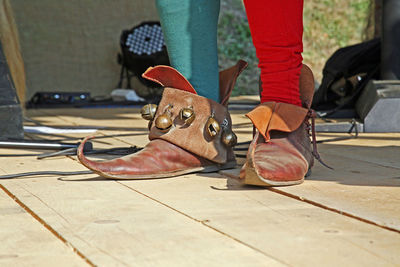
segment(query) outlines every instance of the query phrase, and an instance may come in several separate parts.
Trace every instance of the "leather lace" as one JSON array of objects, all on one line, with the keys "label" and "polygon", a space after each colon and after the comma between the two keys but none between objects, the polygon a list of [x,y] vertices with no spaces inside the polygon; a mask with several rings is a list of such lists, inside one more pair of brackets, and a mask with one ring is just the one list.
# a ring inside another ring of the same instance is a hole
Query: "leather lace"
[{"label": "leather lace", "polygon": [[[319,154],[317,148],[316,134],[315,127],[315,119],[317,115],[315,111],[311,109],[309,109],[305,122],[307,126],[307,130],[312,137],[312,141],[313,149],[312,154],[316,160],[317,160],[324,166],[328,168],[333,170],[333,168],[328,165],[325,163],[324,163]],[[311,119],[311,126],[309,120],[309,119]],[[311,130],[311,134],[310,134],[310,130]]]}]

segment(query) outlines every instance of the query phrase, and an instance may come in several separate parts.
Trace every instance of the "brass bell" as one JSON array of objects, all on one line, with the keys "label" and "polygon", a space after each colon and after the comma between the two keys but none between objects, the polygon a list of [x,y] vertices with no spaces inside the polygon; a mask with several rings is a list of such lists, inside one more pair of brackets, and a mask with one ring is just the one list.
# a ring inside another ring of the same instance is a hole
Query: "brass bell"
[{"label": "brass bell", "polygon": [[211,137],[215,137],[220,131],[220,124],[215,120],[213,116],[212,116],[207,120],[206,127],[208,132]]},{"label": "brass bell", "polygon": [[184,121],[186,125],[190,125],[194,120],[195,119],[195,115],[194,111],[192,107],[186,107],[188,108],[183,108],[181,109],[179,114],[179,118]]},{"label": "brass bell", "polygon": [[155,122],[155,127],[162,132],[168,132],[172,126],[172,120],[168,113],[164,113],[156,118],[154,124]]},{"label": "brass bell", "polygon": [[232,131],[230,130],[224,130],[222,134],[222,135],[221,139],[224,144],[231,147],[235,146],[237,143],[237,138],[236,134]]},{"label": "brass bell", "polygon": [[153,104],[147,104],[143,106],[141,110],[141,115],[143,119],[148,120],[153,120],[157,110],[157,105]]}]

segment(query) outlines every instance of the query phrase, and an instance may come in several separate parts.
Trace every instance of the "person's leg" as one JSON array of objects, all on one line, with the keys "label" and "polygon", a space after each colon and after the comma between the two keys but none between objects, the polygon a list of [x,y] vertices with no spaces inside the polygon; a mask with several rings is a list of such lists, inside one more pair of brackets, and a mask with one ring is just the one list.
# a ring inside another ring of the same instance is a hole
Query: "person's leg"
[{"label": "person's leg", "polygon": [[303,0],[244,0],[247,15],[253,41],[259,61],[259,66],[261,70],[261,80],[262,84],[261,103],[273,101],[287,103],[301,106],[299,90],[299,78],[302,65],[302,41],[303,25],[302,21],[303,5]]},{"label": "person's leg", "polygon": [[219,86],[217,44],[217,27],[220,4],[220,0],[156,0],[157,9],[158,11],[170,60],[172,66],[180,72],[189,80],[199,95],[212,99],[219,103]]},{"label": "person's leg", "polygon": [[266,186],[277,185],[290,185],[302,183],[305,176],[309,174],[314,162],[314,157],[319,159],[316,149],[311,149],[310,133],[311,125],[308,120],[313,119],[314,114],[310,109],[314,88],[314,80],[311,70],[306,66],[302,64],[302,20],[303,0],[244,0],[251,32],[261,71],[262,90],[261,95],[261,104],[246,115],[252,122],[256,130],[247,154],[247,160],[240,173],[243,182],[247,184]]}]

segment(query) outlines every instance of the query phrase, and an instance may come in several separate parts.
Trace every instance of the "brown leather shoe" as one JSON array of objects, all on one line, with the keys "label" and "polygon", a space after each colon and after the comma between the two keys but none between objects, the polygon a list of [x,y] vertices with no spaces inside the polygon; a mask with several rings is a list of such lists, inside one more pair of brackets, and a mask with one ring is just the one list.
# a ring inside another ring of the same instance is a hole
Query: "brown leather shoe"
[{"label": "brown leather shoe", "polygon": [[235,143],[235,136],[231,129],[232,125],[231,118],[226,106],[237,77],[248,64],[240,60],[236,65],[220,73],[220,91],[221,103],[199,96],[190,84],[179,72],[168,66],[159,66],[148,69],[142,76],[158,83],[165,87],[162,98],[157,108],[154,119],[150,124],[149,142],[140,152],[108,161],[97,162],[87,159],[83,153],[83,147],[88,138],[83,141],[78,149],[78,158],[81,163],[103,177],[115,179],[139,179],[171,177],[196,172],[209,172],[236,167],[236,162],[232,147]]},{"label": "brown leather shoe", "polygon": [[[252,122],[255,128],[255,134],[248,150],[246,163],[241,170],[240,177],[245,184],[264,186],[278,186],[299,184],[303,182],[305,176],[309,175],[314,162],[314,157],[321,160],[316,150],[314,130],[313,133],[314,149],[311,148],[310,131],[314,124],[313,118],[315,113],[310,110],[314,89],[314,79],[311,70],[304,64],[302,70],[300,77],[300,93],[303,107],[284,103],[269,102],[261,104],[252,111],[246,115]],[[308,123],[311,117],[313,124]]]}]

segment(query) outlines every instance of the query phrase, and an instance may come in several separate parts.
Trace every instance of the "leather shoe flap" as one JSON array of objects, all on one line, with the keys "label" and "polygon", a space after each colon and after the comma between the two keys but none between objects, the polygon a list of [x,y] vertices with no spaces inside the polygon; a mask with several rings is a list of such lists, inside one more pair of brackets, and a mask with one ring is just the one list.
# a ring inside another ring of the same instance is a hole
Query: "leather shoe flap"
[{"label": "leather shoe flap", "polygon": [[225,106],[227,106],[229,98],[231,94],[237,79],[237,78],[241,73],[247,66],[247,62],[243,61],[244,60],[239,60],[236,65],[233,66],[227,69],[220,72],[219,75],[220,98],[220,103]]},{"label": "leather shoe flap", "polygon": [[257,129],[262,134],[266,141],[270,140],[270,131],[277,130],[275,131],[292,132],[298,128],[305,119],[308,112],[308,110],[304,108],[294,105],[283,103],[269,102],[261,104],[252,111],[245,115],[252,121],[252,122]]},{"label": "leather shoe flap", "polygon": [[175,69],[169,66],[161,65],[153,67],[149,67],[142,75],[142,77],[157,83],[164,87],[170,87],[178,89],[192,93],[197,94],[195,90],[188,80],[179,72]]},{"label": "leather shoe flap", "polygon": [[307,65],[303,64],[299,80],[299,84],[300,96],[303,107],[308,108],[310,108],[312,103],[314,92],[315,83],[313,74],[311,70]]}]

